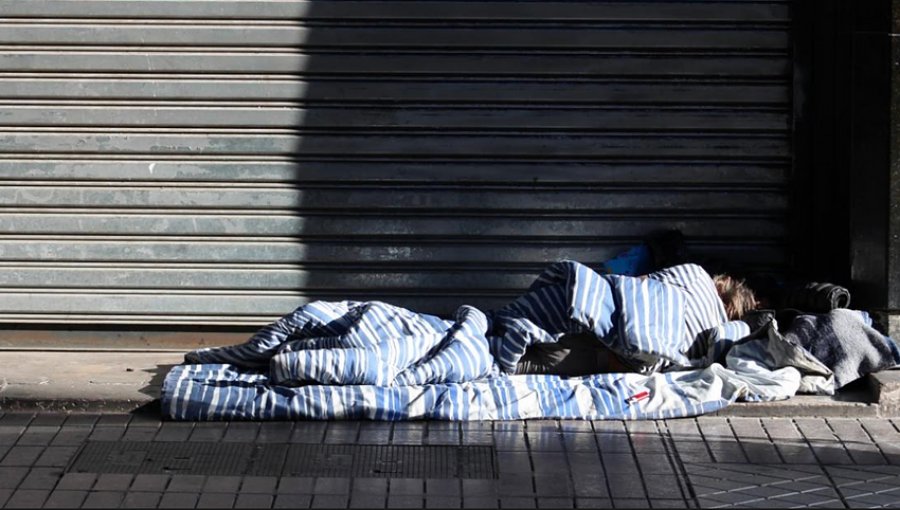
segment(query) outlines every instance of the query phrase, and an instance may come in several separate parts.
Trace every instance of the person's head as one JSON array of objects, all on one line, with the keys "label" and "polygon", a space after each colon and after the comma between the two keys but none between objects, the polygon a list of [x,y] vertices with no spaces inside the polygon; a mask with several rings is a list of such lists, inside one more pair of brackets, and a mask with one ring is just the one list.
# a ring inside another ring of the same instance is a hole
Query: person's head
[{"label": "person's head", "polygon": [[719,296],[723,303],[729,320],[738,320],[746,313],[757,308],[757,302],[754,293],[745,283],[743,280],[739,280],[725,274],[718,274],[712,277]]}]

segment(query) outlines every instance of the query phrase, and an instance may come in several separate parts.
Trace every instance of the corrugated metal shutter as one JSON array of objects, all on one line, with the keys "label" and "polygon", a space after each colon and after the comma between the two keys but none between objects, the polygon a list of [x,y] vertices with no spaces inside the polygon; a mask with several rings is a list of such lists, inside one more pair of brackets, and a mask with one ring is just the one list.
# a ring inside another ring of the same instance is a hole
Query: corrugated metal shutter
[{"label": "corrugated metal shutter", "polygon": [[594,264],[616,253],[656,227],[682,228],[694,250],[773,269],[786,265],[791,154],[791,61],[790,4],[785,1],[492,1],[0,0],[0,321],[10,323],[261,324],[310,299],[378,299],[443,314],[464,303],[491,308],[520,293],[549,261],[567,257]]}]

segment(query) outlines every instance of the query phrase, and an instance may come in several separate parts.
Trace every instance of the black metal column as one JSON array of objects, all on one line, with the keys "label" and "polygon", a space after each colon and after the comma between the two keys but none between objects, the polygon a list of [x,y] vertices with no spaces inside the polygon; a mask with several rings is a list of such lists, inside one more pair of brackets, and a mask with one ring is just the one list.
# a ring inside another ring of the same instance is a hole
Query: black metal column
[{"label": "black metal column", "polygon": [[854,2],[850,30],[851,52],[850,64],[846,71],[850,73],[849,112],[850,135],[849,184],[850,267],[855,307],[884,311],[890,319],[892,334],[900,332],[900,223],[900,77],[897,59],[900,55],[897,37],[900,32],[900,0]]}]

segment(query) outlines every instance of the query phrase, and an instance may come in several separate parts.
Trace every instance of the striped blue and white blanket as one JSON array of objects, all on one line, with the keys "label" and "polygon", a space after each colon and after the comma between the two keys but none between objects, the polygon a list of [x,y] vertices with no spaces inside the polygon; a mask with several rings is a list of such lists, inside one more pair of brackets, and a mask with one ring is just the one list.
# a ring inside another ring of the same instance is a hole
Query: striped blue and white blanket
[{"label": "striped blue and white blanket", "polygon": [[[820,376],[827,382],[827,370],[811,361],[786,366],[778,361],[786,357],[767,340],[734,343],[750,333],[746,323],[728,320],[708,273],[698,266],[685,263],[641,278],[599,274],[578,262],[564,261],[551,265],[520,298],[499,310],[486,312],[464,305],[448,320],[375,301],[312,302],[257,332],[249,341],[241,345],[197,350],[186,355],[186,364],[174,367],[163,383],[162,404],[165,417],[181,420],[262,419],[487,420],[538,418],[651,419],[690,416],[717,410],[738,399],[769,400],[790,397],[800,386],[804,375]],[[574,377],[547,375],[514,375],[516,364],[529,345],[557,341],[565,334],[592,332],[635,372]],[[800,349],[782,342],[791,360],[806,359]],[[631,397],[646,392],[649,397],[636,402]]]}]

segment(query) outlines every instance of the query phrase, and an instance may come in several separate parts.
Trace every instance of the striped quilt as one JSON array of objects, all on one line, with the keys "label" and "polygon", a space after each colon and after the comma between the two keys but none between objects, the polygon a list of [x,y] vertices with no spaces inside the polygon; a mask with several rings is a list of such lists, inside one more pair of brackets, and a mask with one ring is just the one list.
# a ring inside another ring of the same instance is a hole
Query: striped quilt
[{"label": "striped quilt", "polygon": [[[176,420],[288,419],[463,420],[545,418],[633,419],[690,416],[717,410],[740,398],[760,400],[786,398],[798,389],[802,373],[794,367],[731,363],[742,370],[726,369],[720,362],[736,341],[750,333],[745,322],[728,322],[709,275],[699,266],[688,264],[669,268],[644,278],[600,274],[572,260],[552,264],[519,299],[498,310],[486,312],[464,305],[448,320],[375,301],[311,302],[258,331],[248,342],[240,345],[197,350],[186,354],[186,364],[173,367],[163,384],[162,401],[164,416]],[[544,375],[513,375],[519,359],[531,344],[556,342],[565,334],[591,332],[635,371],[627,373],[571,377]]]}]

